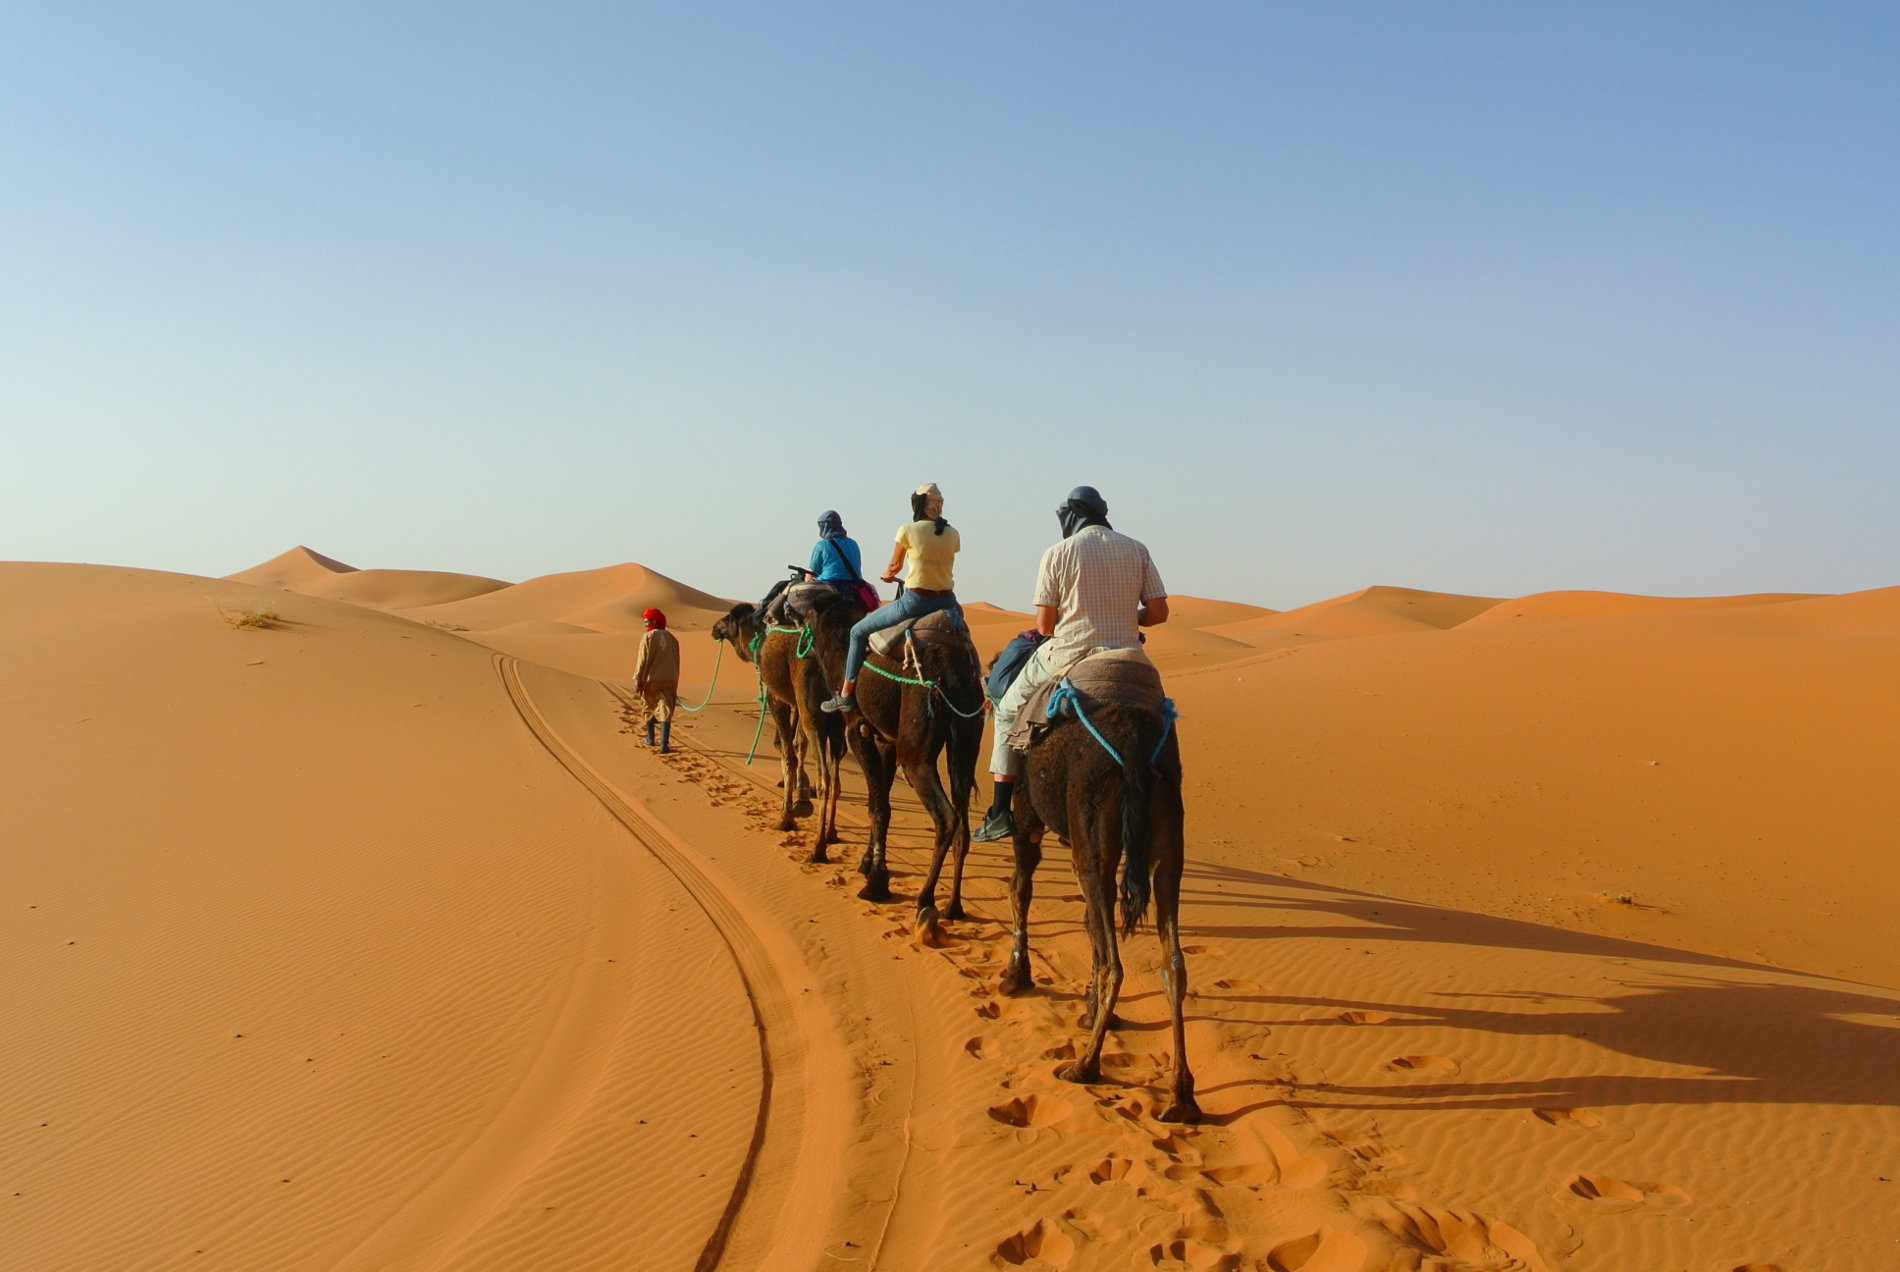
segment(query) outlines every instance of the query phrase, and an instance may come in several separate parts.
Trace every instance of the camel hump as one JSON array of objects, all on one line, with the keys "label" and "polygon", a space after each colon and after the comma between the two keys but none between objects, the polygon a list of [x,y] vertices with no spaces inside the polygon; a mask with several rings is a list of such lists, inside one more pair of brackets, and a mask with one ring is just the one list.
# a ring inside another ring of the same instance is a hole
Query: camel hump
[{"label": "camel hump", "polygon": [[967,645],[970,641],[969,630],[960,614],[954,610],[945,608],[873,633],[870,638],[870,649],[887,658],[902,658],[902,643],[909,638],[926,644]]},{"label": "camel hump", "polygon": [[1068,669],[1067,679],[1086,700],[1097,702],[1114,702],[1160,711],[1164,696],[1160,673],[1140,647],[1095,651]]}]

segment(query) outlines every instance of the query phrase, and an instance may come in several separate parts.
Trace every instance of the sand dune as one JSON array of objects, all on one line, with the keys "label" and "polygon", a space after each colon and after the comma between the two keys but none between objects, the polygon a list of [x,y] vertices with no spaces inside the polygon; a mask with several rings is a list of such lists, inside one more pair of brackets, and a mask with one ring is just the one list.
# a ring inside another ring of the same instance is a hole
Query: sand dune
[{"label": "sand dune", "polygon": [[1811,594],[1776,593],[1702,598],[1669,598],[1591,591],[1558,591],[1532,594],[1499,604],[1469,620],[1475,624],[1522,621],[1565,621],[1711,609],[1748,607],[1805,599]]},{"label": "sand dune", "polygon": [[1201,629],[1217,627],[1228,624],[1269,619],[1278,615],[1276,611],[1259,606],[1187,596],[1170,596],[1168,625]]},{"label": "sand dune", "polygon": [[598,630],[641,630],[643,609],[655,606],[667,612],[670,625],[691,631],[707,626],[730,607],[730,602],[698,590],[638,564],[628,564],[538,577],[502,590],[444,604],[417,607],[407,612],[412,617],[461,625],[474,630],[499,629],[518,623],[552,620]]},{"label": "sand dune", "polygon": [[1385,586],[1377,586],[1279,613],[1269,612],[1255,617],[1210,626],[1209,631],[1253,646],[1276,646],[1300,642],[1444,629],[1457,626],[1499,604],[1495,598],[1474,597]]},{"label": "sand dune", "polygon": [[[1736,605],[1579,607],[1563,621],[1470,621],[1488,601],[1381,587],[1290,613],[1332,639],[1239,645],[1226,630],[1289,616],[1186,601],[1152,644],[1180,708],[1189,813],[1189,1043],[1208,1120],[1192,1129],[1153,1120],[1168,1041],[1151,935],[1126,943],[1129,978],[1100,1086],[1054,1078],[1074,1039],[1087,947],[1066,854],[1050,844],[1032,914],[1036,992],[999,995],[1008,854],[982,845],[972,854],[968,918],[939,950],[909,942],[906,901],[927,859],[927,822],[901,786],[892,846],[898,904],[858,902],[850,864],[807,864],[801,838],[775,831],[774,763],[745,764],[756,734],[753,674],[695,629],[683,633],[691,713],[665,759],[632,743],[623,698],[634,596],[697,620],[724,604],[636,565],[548,577],[399,615],[306,593],[349,569],[299,550],[227,581],[89,566],[0,565],[9,683],[0,782],[10,849],[0,1002],[0,1163],[11,1195],[4,1263],[41,1272],[177,1266],[253,1269],[1243,1269],[1247,1272],[1625,1272],[1639,1268],[1864,1272],[1900,1231],[1900,991],[1885,906],[1900,878],[1886,845],[1899,808],[1884,770],[1900,739],[1900,589]],[[863,839],[862,791],[851,777],[848,848]],[[974,621],[979,639],[1006,640],[1018,617]]]},{"label": "sand dune", "polygon": [[398,610],[446,604],[511,586],[503,580],[450,572],[383,569],[358,569],[300,546],[255,567],[225,577],[229,580],[267,588],[275,588],[387,610]]},{"label": "sand dune", "polygon": [[1034,616],[1028,613],[1005,609],[987,602],[961,602],[966,620],[973,626],[1001,624],[1025,628],[1034,624]]},{"label": "sand dune", "polygon": [[260,587],[300,591],[315,583],[326,582],[337,576],[354,572],[356,568],[300,545],[256,566],[225,577],[231,581]]}]

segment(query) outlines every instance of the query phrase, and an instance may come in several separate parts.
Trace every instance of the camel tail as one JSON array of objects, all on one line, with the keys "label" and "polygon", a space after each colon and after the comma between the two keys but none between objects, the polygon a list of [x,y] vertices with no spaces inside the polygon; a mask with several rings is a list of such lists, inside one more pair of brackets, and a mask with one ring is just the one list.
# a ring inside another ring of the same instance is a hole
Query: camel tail
[{"label": "camel tail", "polygon": [[1122,874],[1120,884],[1121,927],[1123,936],[1132,936],[1147,912],[1151,896],[1151,871],[1149,835],[1153,772],[1152,766],[1139,760],[1122,764]]}]

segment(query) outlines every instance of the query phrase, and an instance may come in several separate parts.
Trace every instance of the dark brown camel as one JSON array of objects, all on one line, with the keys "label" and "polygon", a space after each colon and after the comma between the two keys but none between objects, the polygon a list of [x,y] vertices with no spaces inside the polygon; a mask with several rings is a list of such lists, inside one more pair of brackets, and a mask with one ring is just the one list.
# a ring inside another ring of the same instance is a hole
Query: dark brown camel
[{"label": "dark brown camel", "polygon": [[[739,603],[713,624],[713,639],[730,641],[742,659],[755,663],[766,695],[765,707],[774,724],[783,775],[784,803],[778,830],[795,830],[795,816],[812,813],[807,764],[815,765],[819,774],[819,813],[809,859],[816,862],[828,861],[827,845],[837,842],[837,810],[841,786],[841,764],[845,743],[843,723],[817,709],[829,692],[821,664],[812,652],[811,641],[803,632],[764,623],[751,603]],[[837,597],[837,609],[847,628],[863,611]]]},{"label": "dark brown camel", "polygon": [[1012,877],[1013,941],[1002,988],[1015,995],[1031,989],[1027,916],[1045,828],[1069,844],[1075,874],[1083,890],[1093,972],[1081,1026],[1092,1031],[1081,1057],[1057,1070],[1057,1077],[1082,1084],[1101,1081],[1100,1059],[1123,977],[1115,926],[1115,903],[1119,891],[1122,935],[1132,935],[1153,897],[1157,931],[1166,958],[1160,975],[1172,1015],[1172,1102],[1158,1115],[1163,1122],[1194,1122],[1201,1117],[1185,1052],[1183,1004],[1188,983],[1177,923],[1184,854],[1182,783],[1178,739],[1163,711],[1116,702],[1087,703],[1087,719],[1127,762],[1120,762],[1074,715],[1061,716],[1029,750],[1013,795],[1015,869]]},{"label": "dark brown camel", "polygon": [[[963,868],[970,846],[969,805],[974,787],[984,717],[979,658],[966,632],[961,643],[919,641],[916,667],[872,652],[856,684],[857,711],[842,715],[865,779],[872,827],[859,867],[866,880],[858,896],[876,902],[890,899],[887,854],[891,786],[900,767],[931,817],[935,832],[931,867],[917,897],[917,931],[928,940],[936,939],[939,917],[934,895],[946,858],[954,851],[951,896],[940,917],[964,919],[961,890]],[[812,620],[816,651],[832,684],[841,683],[850,627],[858,615],[842,602],[834,609],[821,598]],[[948,793],[937,769],[940,755],[946,760]]]}]

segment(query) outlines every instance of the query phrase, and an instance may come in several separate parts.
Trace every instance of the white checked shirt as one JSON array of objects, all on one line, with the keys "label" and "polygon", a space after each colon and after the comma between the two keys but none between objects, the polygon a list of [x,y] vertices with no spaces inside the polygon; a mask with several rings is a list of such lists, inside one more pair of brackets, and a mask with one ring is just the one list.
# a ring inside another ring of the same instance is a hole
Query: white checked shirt
[{"label": "white checked shirt", "polygon": [[1058,618],[1054,634],[1038,652],[1049,660],[1091,649],[1130,648],[1139,644],[1138,613],[1141,602],[1168,596],[1145,544],[1105,527],[1089,525],[1046,550],[1039,566],[1034,605],[1056,607]]}]

